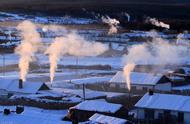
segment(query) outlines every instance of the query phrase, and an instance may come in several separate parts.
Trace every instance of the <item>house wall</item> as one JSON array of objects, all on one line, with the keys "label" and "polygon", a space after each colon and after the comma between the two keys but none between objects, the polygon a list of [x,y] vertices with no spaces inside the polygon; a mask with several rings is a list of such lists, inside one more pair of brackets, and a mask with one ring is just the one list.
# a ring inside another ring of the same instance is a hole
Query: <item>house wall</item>
[{"label": "house wall", "polygon": [[144,119],[145,118],[144,113],[144,109],[136,109],[137,115],[137,119]]},{"label": "house wall", "polygon": [[[165,110],[155,110],[154,116],[156,120],[157,119],[159,118],[159,114],[162,113],[163,115],[164,111]],[[172,115],[178,116],[178,112],[172,111],[169,113]]]},{"label": "house wall", "polygon": [[[136,109],[135,111],[137,114],[137,119],[145,119],[145,114],[144,110],[146,109]],[[184,123],[182,124],[190,124],[190,113],[185,112],[184,115]],[[155,110],[154,113],[154,119],[158,119],[160,113],[164,113],[164,110]],[[174,116],[178,117],[178,112],[176,111],[171,111],[170,114],[172,115],[176,115]]]},{"label": "house wall", "polygon": [[184,116],[184,124],[190,124],[190,113],[185,113]]},{"label": "house wall", "polygon": [[149,89],[153,89],[153,86],[145,85],[132,85],[132,87],[133,87],[137,90],[145,90],[145,88],[148,92]]},{"label": "house wall", "polygon": [[164,83],[162,84],[157,84],[155,87],[156,90],[167,91],[171,91],[171,86],[172,88],[171,83]]}]

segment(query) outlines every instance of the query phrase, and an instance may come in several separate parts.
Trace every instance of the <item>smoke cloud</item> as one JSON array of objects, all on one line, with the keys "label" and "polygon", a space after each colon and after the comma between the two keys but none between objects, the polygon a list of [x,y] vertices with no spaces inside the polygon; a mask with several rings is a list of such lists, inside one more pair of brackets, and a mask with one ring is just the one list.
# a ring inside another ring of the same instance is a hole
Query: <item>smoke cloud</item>
[{"label": "smoke cloud", "polygon": [[100,43],[94,42],[89,42],[87,41],[82,37],[75,32],[73,32],[66,35],[68,36],[65,37],[61,37],[55,38],[54,42],[48,47],[45,53],[49,55],[50,67],[50,81],[52,82],[54,78],[55,71],[57,67],[57,63],[60,57],[66,54],[77,56],[95,56],[99,55],[107,50],[107,47],[104,45]]},{"label": "smoke cloud", "polygon": [[190,41],[189,40],[186,36],[186,34],[189,32],[185,31],[184,33],[181,33],[177,35],[177,37],[176,44],[179,45],[188,45],[189,46],[190,45]]},{"label": "smoke cloud", "polygon": [[163,68],[165,65],[178,64],[184,64],[188,58],[190,54],[187,46],[185,46],[173,44],[168,41],[163,39],[159,36],[157,32],[153,31],[151,31],[151,36],[153,36],[151,43],[145,43],[137,45],[133,45],[128,51],[129,51],[128,55],[124,55],[123,59],[123,63],[125,64],[123,71],[124,69],[124,74],[126,78],[126,82],[128,86],[128,89],[131,89],[129,88],[130,80],[130,74],[133,70],[137,64],[140,65],[163,65]]},{"label": "smoke cloud", "polygon": [[132,64],[128,64],[124,67],[123,72],[124,70],[124,75],[126,78],[127,87],[130,92],[131,88],[131,85],[130,74],[133,70],[135,68],[135,64],[133,62]]},{"label": "smoke cloud", "polygon": [[129,63],[133,63],[142,65],[153,64],[165,65],[170,64],[180,64],[184,62],[186,58],[185,56],[189,55],[189,51],[187,46],[184,46],[173,44],[166,40],[161,38],[156,32],[153,31],[149,33],[155,34],[154,35],[153,38],[151,42],[152,43],[146,43],[138,45],[135,45],[130,48],[129,49],[129,54],[124,56],[123,58],[123,62],[126,64]]},{"label": "smoke cloud", "polygon": [[161,38],[155,31],[152,31],[151,34],[154,34],[153,38],[151,42],[152,43],[145,43],[137,45],[133,45],[130,49],[129,47],[129,54],[124,56],[123,58],[123,62],[126,64],[129,63],[133,63],[142,65],[153,64],[163,65],[172,64],[179,64],[184,63],[189,55],[189,51],[187,46],[185,46],[173,44],[166,40]]},{"label": "smoke cloud", "polygon": [[26,80],[26,76],[28,72],[29,68],[29,63],[33,61],[34,54],[37,52],[40,46],[41,42],[40,34],[36,31],[36,27],[32,22],[28,21],[22,21],[17,27],[18,30],[22,32],[21,33],[22,40],[20,45],[17,45],[19,46],[15,48],[15,53],[19,55],[20,56],[19,61],[20,76],[20,80],[21,78],[24,82]]},{"label": "smoke cloud", "polygon": [[125,12],[120,13],[125,16],[126,18],[127,16],[127,21],[130,22],[130,17],[131,19],[130,14],[129,14]]},{"label": "smoke cloud", "polygon": [[162,27],[168,29],[170,29],[170,25],[163,22],[159,21],[155,18],[151,18],[149,16],[146,20],[147,23],[152,23],[150,24],[154,25],[158,27]]},{"label": "smoke cloud", "polygon": [[120,23],[117,19],[113,19],[108,16],[104,17],[103,15],[102,20],[102,21],[110,26],[110,28],[108,34],[110,35],[116,33],[117,33],[118,29],[116,28],[118,28],[118,24],[120,24]]}]

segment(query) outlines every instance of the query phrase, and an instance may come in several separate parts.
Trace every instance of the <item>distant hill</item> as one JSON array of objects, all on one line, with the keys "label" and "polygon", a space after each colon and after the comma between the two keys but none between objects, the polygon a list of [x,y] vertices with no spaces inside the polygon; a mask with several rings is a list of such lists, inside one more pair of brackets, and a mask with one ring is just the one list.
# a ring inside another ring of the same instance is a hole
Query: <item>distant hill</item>
[{"label": "distant hill", "polygon": [[102,14],[117,15],[122,12],[126,12],[133,16],[134,19],[139,20],[145,16],[149,16],[158,18],[163,19],[169,20],[173,19],[178,20],[190,20],[190,0],[0,0],[0,10],[7,11],[16,11],[14,10],[21,11],[44,12],[50,14],[61,14],[84,16],[84,10],[83,12],[84,7],[88,12],[94,12]]}]

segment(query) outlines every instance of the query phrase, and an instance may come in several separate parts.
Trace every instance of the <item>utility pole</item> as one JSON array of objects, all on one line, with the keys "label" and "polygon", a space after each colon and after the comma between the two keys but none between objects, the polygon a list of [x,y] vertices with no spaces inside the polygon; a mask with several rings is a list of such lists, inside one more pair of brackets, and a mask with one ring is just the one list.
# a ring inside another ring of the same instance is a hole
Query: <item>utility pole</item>
[{"label": "utility pole", "polygon": [[5,76],[5,54],[3,52],[3,76]]},{"label": "utility pole", "polygon": [[83,82],[83,100],[85,101],[86,100],[85,91],[85,84]]},{"label": "utility pole", "polygon": [[76,56],[76,75],[78,78],[78,66],[79,60],[78,56]]}]

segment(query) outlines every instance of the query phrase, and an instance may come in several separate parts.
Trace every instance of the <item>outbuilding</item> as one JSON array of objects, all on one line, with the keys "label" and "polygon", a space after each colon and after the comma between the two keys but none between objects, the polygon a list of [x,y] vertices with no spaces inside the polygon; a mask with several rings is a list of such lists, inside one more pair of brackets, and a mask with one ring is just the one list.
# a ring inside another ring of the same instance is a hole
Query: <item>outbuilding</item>
[{"label": "outbuilding", "polygon": [[83,102],[82,102],[75,106],[70,108],[69,111],[68,118],[73,121],[79,122],[83,122],[88,121],[88,119],[96,113],[99,114],[101,114],[109,116],[116,117],[120,118],[127,119],[128,115],[128,111],[122,105],[118,104],[109,103],[107,102],[103,99],[99,100],[87,100]]},{"label": "outbuilding", "polygon": [[[7,79],[0,78],[0,91],[2,92],[6,92],[10,94],[37,94],[39,90],[40,91],[43,90],[47,90],[51,89],[44,83],[40,82],[22,82],[20,81],[19,83],[19,80],[15,80]],[[22,85],[22,87],[19,87],[19,85]]]}]

